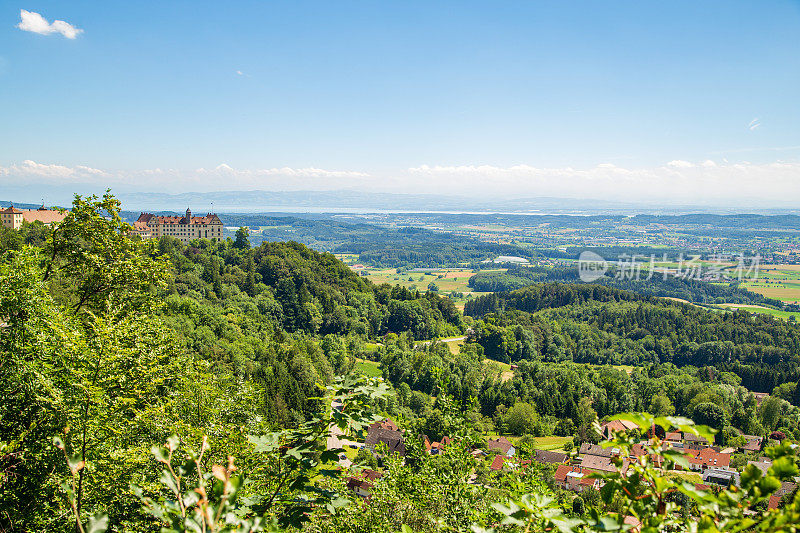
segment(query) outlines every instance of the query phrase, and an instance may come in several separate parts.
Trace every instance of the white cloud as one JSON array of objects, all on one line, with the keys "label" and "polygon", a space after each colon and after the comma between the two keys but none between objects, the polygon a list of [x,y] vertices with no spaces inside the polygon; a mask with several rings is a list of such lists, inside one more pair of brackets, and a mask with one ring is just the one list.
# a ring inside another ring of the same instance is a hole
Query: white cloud
[{"label": "white cloud", "polygon": [[62,20],[56,20],[51,24],[39,13],[27,11],[22,9],[20,14],[21,20],[17,27],[22,30],[44,35],[58,33],[69,39],[74,39],[84,31]]},{"label": "white cloud", "polygon": [[276,190],[328,189],[358,186],[369,180],[370,176],[367,172],[344,170],[331,170],[313,167],[294,168],[290,167],[280,167],[256,169],[237,169],[224,163],[210,169],[202,168],[190,170],[156,168],[132,171],[108,171],[81,165],[71,167],[57,164],[47,164],[27,160],[0,167],[0,185],[4,185],[1,178],[6,177],[17,183],[42,183],[59,184],[80,182],[113,187],[123,186],[130,189],[147,190],[161,190],[168,186],[177,191],[229,190],[259,188]]},{"label": "white cloud", "polygon": [[753,131],[759,127],[760,127],[760,119],[758,118],[754,118],[748,125],[748,130]]},{"label": "white cloud", "polygon": [[422,165],[407,169],[411,177],[402,184],[408,189],[426,186],[427,192],[468,191],[494,197],[524,197],[547,196],[630,201],[680,202],[695,204],[723,204],[727,202],[746,203],[754,200],[784,204],[790,199],[800,197],[800,163],[782,161],[765,164],[756,164],[744,161],[736,162],[706,160],[698,163],[681,160],[673,160],[661,166],[633,168],[620,167],[609,163],[602,163],[590,168],[578,169],[569,167],[541,168],[528,165],[497,166],[487,165]]},{"label": "white cloud", "polygon": [[244,75],[242,74],[244,73],[240,70],[236,70],[236,74],[240,76]]},{"label": "white cloud", "polygon": [[369,173],[355,171],[327,170],[313,167],[299,168],[284,167],[264,169],[245,169],[237,170],[227,164],[223,163],[212,169],[199,168],[196,172],[199,174],[222,174],[235,177],[248,178],[262,176],[279,176],[292,177],[315,178],[362,178],[369,177]]},{"label": "white cloud", "polygon": [[7,167],[0,166],[0,176],[10,176],[28,178],[55,178],[66,179],[86,177],[99,177],[106,178],[110,175],[99,169],[81,165],[70,167],[54,164],[43,164],[30,160],[25,160],[19,164],[13,164]]},{"label": "white cloud", "polygon": [[36,184],[51,185],[92,184],[98,189],[109,187],[121,191],[205,192],[227,190],[271,190],[275,191],[355,189],[371,191],[438,194],[490,198],[518,198],[542,196],[643,202],[747,206],[759,201],[762,205],[784,205],[800,196],[800,162],[781,160],[760,164],[745,161],[709,160],[695,162],[676,159],[659,166],[625,167],[606,162],[590,167],[538,167],[523,163],[506,166],[483,164],[441,165],[425,164],[399,171],[370,173],[362,170],[325,169],[313,166],[299,167],[270,167],[243,169],[224,163],[211,167],[191,170],[160,167],[142,170],[105,170],[82,165],[70,166],[37,162],[29,160],[0,167],[0,186]]}]

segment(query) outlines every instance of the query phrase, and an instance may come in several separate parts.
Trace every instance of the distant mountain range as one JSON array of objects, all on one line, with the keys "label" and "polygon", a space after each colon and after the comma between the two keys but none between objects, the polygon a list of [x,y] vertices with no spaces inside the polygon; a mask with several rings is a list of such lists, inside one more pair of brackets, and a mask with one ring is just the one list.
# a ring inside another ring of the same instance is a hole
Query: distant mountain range
[{"label": "distant mountain range", "polygon": [[[197,212],[214,210],[223,213],[260,213],[385,212],[435,212],[533,214],[572,214],[579,215],[612,214],[628,215],[639,214],[674,215],[698,213],[731,214],[735,213],[784,214],[800,213],[800,209],[744,209],[737,206],[663,205],[588,199],[541,197],[506,199],[481,199],[463,196],[381,193],[346,190],[324,191],[275,191],[254,190],[248,191],[194,192],[174,194],[151,192],[119,192],[125,210],[156,211],[183,211],[187,206]],[[8,205],[8,201],[0,201],[0,205]],[[31,198],[18,198],[29,202]]]},{"label": "distant mountain range", "polygon": [[[198,212],[211,209],[221,212],[320,212],[351,211],[362,212],[375,211],[491,213],[572,214],[632,214],[739,213],[744,211],[740,208],[729,208],[723,207],[658,205],[600,200],[545,197],[483,200],[469,197],[417,194],[378,193],[345,190],[329,191],[274,191],[254,190],[250,191],[228,191],[204,193],[193,192],[176,194],[156,193],[129,193],[120,195],[126,209],[161,210],[179,210],[190,207]],[[760,209],[746,211],[769,214],[786,214],[800,211],[783,209]]]}]

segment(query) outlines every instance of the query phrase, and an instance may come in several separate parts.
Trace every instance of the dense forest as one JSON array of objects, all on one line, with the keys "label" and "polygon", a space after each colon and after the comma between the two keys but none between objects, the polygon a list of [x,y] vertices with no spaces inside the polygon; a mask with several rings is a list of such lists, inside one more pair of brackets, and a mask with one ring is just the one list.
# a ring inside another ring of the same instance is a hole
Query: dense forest
[{"label": "dense forest", "polygon": [[504,362],[531,359],[550,361],[571,361],[598,364],[635,365],[669,363],[677,365],[712,365],[733,371],[742,378],[744,385],[752,390],[766,392],[783,383],[797,380],[798,355],[800,348],[800,330],[795,325],[767,315],[750,314],[745,311],[717,313],[684,304],[591,284],[568,284],[548,283],[534,285],[511,292],[482,296],[467,302],[464,314],[482,319],[472,325],[474,341],[483,346],[486,356]]},{"label": "dense forest", "polygon": [[[780,308],[785,307],[784,303],[739,287],[736,281],[725,284],[715,284],[694,279],[656,273],[652,274],[644,269],[638,279],[627,279],[612,268],[602,277],[592,283],[638,293],[642,295],[675,298],[701,304],[713,304],[728,303],[764,305]],[[470,278],[469,287],[478,292],[509,292],[535,283],[546,282],[580,283],[577,267],[567,268],[533,267],[510,265],[506,272],[494,271],[479,272]]]},{"label": "dense forest", "polygon": [[[739,505],[723,492],[697,491],[642,461],[636,468],[653,483],[609,473],[604,490],[578,505],[574,495],[551,486],[552,472],[537,464],[521,470],[491,472],[487,466],[486,434],[517,436],[521,457],[530,457],[533,438],[554,435],[595,442],[597,419],[627,411],[650,411],[638,417],[642,434],[655,424],[710,435],[704,427],[671,415],[690,416],[710,427],[721,445],[743,440],[742,433],[800,438],[796,367],[800,336],[793,325],[744,313],[719,314],[600,285],[541,284],[472,300],[462,316],[447,297],[368,282],[333,257],[295,242],[266,242],[251,248],[245,228],[224,242],[134,239],[120,215],[120,203],[110,195],[76,199],[66,219],[53,227],[26,223],[21,230],[0,229],[0,468],[0,531],[365,531],[483,531],[530,530],[595,531],[619,528],[631,513],[653,530],[681,528],[690,512],[709,531],[758,527],[767,532],[800,516],[800,502],[790,502],[752,522],[743,510],[761,509],[780,481],[797,473],[797,459],[788,443],[771,451],[778,467],[765,476],[744,474]],[[351,495],[339,461],[346,449],[329,445],[331,427],[362,440],[367,427],[390,415],[405,429],[406,458],[360,449],[353,468],[378,468],[383,476],[368,499]],[[454,439],[440,456],[425,452],[422,436]],[[375,363],[384,379],[368,379],[356,366]],[[436,338],[468,336],[457,353]],[[751,390],[771,391],[773,397],[757,406]],[[518,363],[512,375],[490,359]],[[619,435],[619,447],[630,446],[633,435]],[[628,373],[607,364],[635,364]]]}]

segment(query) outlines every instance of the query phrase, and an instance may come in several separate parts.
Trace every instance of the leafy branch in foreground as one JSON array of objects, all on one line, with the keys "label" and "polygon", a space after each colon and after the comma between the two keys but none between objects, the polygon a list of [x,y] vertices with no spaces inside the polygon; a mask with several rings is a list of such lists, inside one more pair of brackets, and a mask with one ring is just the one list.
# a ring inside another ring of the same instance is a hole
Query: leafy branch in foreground
[{"label": "leafy branch in foreground", "polygon": [[80,510],[79,499],[77,495],[78,489],[78,477],[80,472],[84,470],[85,466],[85,462],[81,453],[71,454],[68,453],[64,441],[59,437],[55,437],[52,442],[57,448],[63,452],[71,475],[70,479],[63,482],[61,486],[67,495],[75,521],[75,526],[76,532],[83,533],[101,533],[105,532],[108,526],[108,516],[100,513],[96,514],[90,518],[88,524],[84,526]]},{"label": "leafy branch in foreground", "polygon": [[145,496],[140,488],[133,486],[133,491],[141,500],[147,511],[168,526],[162,528],[161,532],[174,532],[193,531],[221,533],[234,531],[244,533],[275,530],[275,524],[260,517],[251,518],[238,516],[235,501],[244,481],[243,476],[235,474],[234,458],[229,456],[227,466],[213,465],[210,473],[203,470],[203,456],[209,448],[207,438],[203,439],[199,455],[189,450],[183,458],[175,457],[180,442],[177,436],[169,437],[165,447],[153,446],[152,452],[158,462],[164,465],[160,480],[172,493],[174,498],[157,501]]},{"label": "leafy branch in foreground", "polygon": [[341,403],[341,409],[333,409],[304,423],[298,429],[288,429],[249,438],[256,456],[249,477],[237,473],[233,458],[229,456],[227,466],[213,465],[208,472],[203,465],[205,455],[210,447],[205,438],[199,452],[186,451],[179,455],[180,438],[171,436],[164,447],[153,447],[152,452],[157,461],[163,465],[160,481],[171,496],[157,498],[146,496],[141,488],[132,487],[148,512],[163,524],[162,533],[176,533],[188,531],[217,532],[237,532],[276,531],[283,527],[301,526],[315,509],[323,509],[333,513],[348,503],[348,499],[334,491],[323,488],[318,481],[323,477],[339,477],[342,471],[327,465],[336,462],[343,449],[336,447],[327,449],[326,442],[334,426],[345,432],[360,432],[376,419],[369,408],[374,400],[385,397],[390,388],[380,380],[371,380],[362,376],[348,376],[337,380],[328,390],[333,401]]}]

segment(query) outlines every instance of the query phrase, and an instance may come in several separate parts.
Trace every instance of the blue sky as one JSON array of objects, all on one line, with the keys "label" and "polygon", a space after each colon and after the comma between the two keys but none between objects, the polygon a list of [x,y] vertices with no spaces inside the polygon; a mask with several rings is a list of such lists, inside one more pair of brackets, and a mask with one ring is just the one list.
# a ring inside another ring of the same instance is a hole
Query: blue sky
[{"label": "blue sky", "polygon": [[[157,190],[169,181],[178,190],[331,188],[356,187],[379,190],[509,195],[552,195],[644,198],[671,189],[675,200],[758,182],[763,202],[800,198],[800,103],[800,1],[724,2],[337,2],[319,2],[3,2],[0,8],[0,189],[62,187],[101,182],[122,189]],[[81,32],[69,35],[20,30],[21,10],[64,22]]]}]

